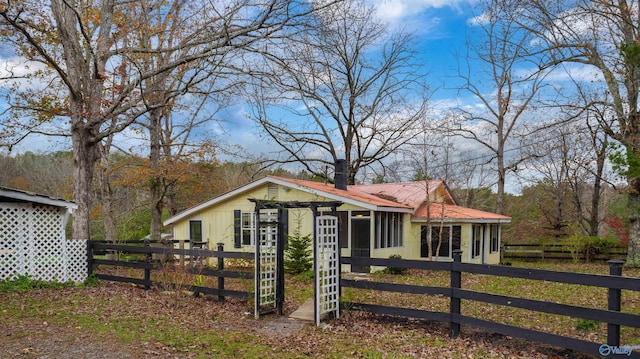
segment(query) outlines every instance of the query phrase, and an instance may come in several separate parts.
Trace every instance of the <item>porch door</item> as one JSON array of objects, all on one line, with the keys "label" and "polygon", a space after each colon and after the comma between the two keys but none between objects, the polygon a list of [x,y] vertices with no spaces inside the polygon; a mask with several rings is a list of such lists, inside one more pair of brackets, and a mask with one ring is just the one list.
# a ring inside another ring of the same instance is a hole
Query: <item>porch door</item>
[{"label": "porch door", "polygon": [[[370,258],[371,226],[370,211],[353,211],[351,218],[351,257],[361,257]],[[352,265],[351,271],[359,273],[368,273],[370,270],[369,266],[356,265]]]}]

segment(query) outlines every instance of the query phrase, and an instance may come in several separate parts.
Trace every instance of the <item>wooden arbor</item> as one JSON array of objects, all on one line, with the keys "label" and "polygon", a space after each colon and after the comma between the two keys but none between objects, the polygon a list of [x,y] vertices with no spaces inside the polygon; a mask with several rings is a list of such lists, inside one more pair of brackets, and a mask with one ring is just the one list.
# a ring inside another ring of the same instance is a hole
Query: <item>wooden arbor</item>
[{"label": "wooden arbor", "polygon": [[[275,311],[282,316],[284,303],[284,272],[285,226],[287,221],[288,209],[301,208],[307,208],[311,210],[313,215],[313,242],[315,285],[314,289],[315,321],[319,324],[320,315],[333,310],[339,316],[339,281],[340,272],[337,209],[343,203],[338,201],[312,201],[308,202],[294,201],[278,201],[254,199],[249,199],[255,206],[256,239],[255,244],[255,317]],[[320,213],[328,210],[329,216]]]}]

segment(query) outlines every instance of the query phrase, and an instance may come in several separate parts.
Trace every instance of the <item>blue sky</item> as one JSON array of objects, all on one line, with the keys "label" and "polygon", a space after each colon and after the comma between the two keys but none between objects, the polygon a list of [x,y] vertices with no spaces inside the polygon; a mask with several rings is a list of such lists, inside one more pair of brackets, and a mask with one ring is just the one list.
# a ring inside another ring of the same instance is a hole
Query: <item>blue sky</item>
[{"label": "blue sky", "polygon": [[[453,104],[470,103],[476,101],[464,95],[460,97],[455,88],[457,69],[457,54],[464,54],[467,36],[473,36],[474,28],[470,23],[473,18],[479,14],[474,1],[404,0],[374,1],[381,18],[388,23],[391,28],[401,27],[415,35],[416,63],[420,64],[429,75],[426,79],[431,89],[435,91],[431,100],[434,106],[445,108]],[[212,131],[237,143],[245,144],[250,143],[253,152],[266,154],[275,148],[260,136],[260,132],[246,116],[246,109],[241,103],[229,108],[221,113],[221,117],[225,119],[224,123],[212,125]]]},{"label": "blue sky", "polygon": [[[373,1],[381,18],[393,28],[402,26],[407,31],[414,33],[416,37],[417,62],[423,65],[425,70],[430,72],[427,80],[432,88],[436,90],[432,99],[434,103],[441,101],[444,105],[467,100],[457,97],[456,91],[445,89],[453,87],[456,71],[456,52],[463,52],[467,34],[471,34],[473,26],[469,25],[469,20],[478,14],[475,5],[476,1],[416,0],[391,0],[389,1]],[[260,135],[259,130],[246,116],[246,107],[242,104],[235,104],[219,114],[223,122],[210,125],[209,130],[215,136],[226,139],[229,143],[242,145],[257,153],[266,153],[273,149]],[[31,137],[13,150],[17,152],[30,151],[47,151],[70,148],[69,141],[59,138],[47,138]],[[139,140],[125,132],[119,139],[122,148],[128,148],[137,144]]]}]

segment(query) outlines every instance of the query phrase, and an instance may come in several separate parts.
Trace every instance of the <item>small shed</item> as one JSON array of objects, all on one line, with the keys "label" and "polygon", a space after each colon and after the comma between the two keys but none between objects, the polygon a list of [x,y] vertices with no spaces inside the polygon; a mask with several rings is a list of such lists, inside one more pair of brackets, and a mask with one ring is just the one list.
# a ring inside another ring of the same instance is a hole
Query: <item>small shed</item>
[{"label": "small shed", "polygon": [[47,196],[4,187],[0,187],[0,280],[11,280],[23,275],[27,275],[38,280],[63,282],[72,281],[78,282],[86,280],[87,272],[86,240],[67,240],[65,230],[73,209],[77,209],[77,205],[72,202]]}]

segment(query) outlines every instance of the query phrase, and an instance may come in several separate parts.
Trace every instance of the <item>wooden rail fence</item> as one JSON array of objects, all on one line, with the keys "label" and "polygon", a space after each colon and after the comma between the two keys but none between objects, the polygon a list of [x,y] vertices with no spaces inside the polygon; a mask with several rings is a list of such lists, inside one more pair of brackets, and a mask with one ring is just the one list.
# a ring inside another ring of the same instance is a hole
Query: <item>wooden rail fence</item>
[{"label": "wooden rail fence", "polygon": [[[640,278],[622,277],[622,261],[618,260],[609,261],[610,275],[583,274],[502,266],[461,263],[461,251],[455,250],[453,262],[438,262],[396,259],[379,259],[360,257],[342,257],[340,263],[367,266],[380,266],[449,272],[450,280],[450,287],[435,287],[344,279],[340,281],[342,288],[354,288],[413,294],[440,295],[450,298],[449,312],[440,312],[363,303],[344,303],[345,308],[381,314],[439,321],[450,323],[450,335],[453,339],[459,335],[461,325],[467,325],[506,335],[513,336],[579,351],[595,354],[620,347],[620,326],[640,328],[640,315],[621,312],[621,291],[626,290],[640,292]],[[515,297],[478,292],[461,288],[463,273],[468,273],[582,285],[608,288],[608,309],[597,309]],[[526,309],[533,311],[598,321],[607,323],[607,343],[595,343],[583,340],[525,328],[490,321],[461,314],[462,299],[491,304]],[[640,358],[640,352],[632,351],[628,357],[633,358]]]},{"label": "wooden rail fence", "polygon": [[[88,275],[94,274],[98,279],[136,284],[147,289],[154,285],[163,286],[167,283],[152,280],[152,272],[162,271],[165,267],[165,261],[152,260],[154,253],[160,257],[174,259],[176,255],[180,257],[179,261],[184,264],[184,258],[196,259],[201,262],[207,262],[209,258],[217,258],[217,265],[215,269],[204,266],[195,266],[189,265],[183,266],[188,273],[200,276],[217,278],[217,287],[207,287],[193,284],[185,284],[182,289],[197,293],[216,295],[219,301],[224,301],[225,297],[233,297],[247,299],[251,292],[225,289],[225,278],[235,278],[253,280],[253,272],[225,270],[225,259],[244,259],[253,261],[254,253],[240,252],[225,252],[221,243],[219,244],[216,251],[201,249],[176,249],[173,245],[161,247],[150,246],[148,243],[138,242],[138,246],[133,244],[136,242],[129,242],[125,245],[90,241],[88,245]],[[144,278],[100,273],[94,273],[97,265],[142,269],[144,273]],[[107,251],[116,251],[122,254],[139,254],[144,256],[144,260],[122,260],[100,259],[95,257],[95,253],[103,253]]]},{"label": "wooden rail fence", "polygon": [[523,259],[528,260],[532,259],[543,260],[549,259],[558,260],[573,260],[586,261],[588,255],[588,261],[606,261],[610,259],[622,259],[626,258],[627,248],[623,247],[614,247],[605,249],[595,253],[587,253],[583,250],[576,250],[572,252],[567,245],[554,243],[550,244],[519,243],[515,244],[503,244],[501,251],[502,260],[517,259]]}]

